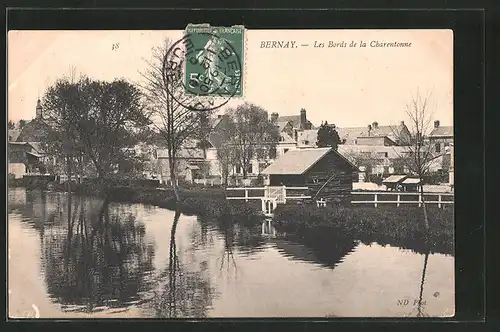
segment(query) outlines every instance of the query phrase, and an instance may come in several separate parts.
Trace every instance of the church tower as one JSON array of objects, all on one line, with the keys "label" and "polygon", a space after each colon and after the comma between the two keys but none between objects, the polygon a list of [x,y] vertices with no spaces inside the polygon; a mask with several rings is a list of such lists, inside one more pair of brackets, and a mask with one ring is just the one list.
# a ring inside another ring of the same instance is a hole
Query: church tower
[{"label": "church tower", "polygon": [[41,119],[42,117],[42,108],[40,99],[37,100],[36,111],[36,117],[37,119]]}]

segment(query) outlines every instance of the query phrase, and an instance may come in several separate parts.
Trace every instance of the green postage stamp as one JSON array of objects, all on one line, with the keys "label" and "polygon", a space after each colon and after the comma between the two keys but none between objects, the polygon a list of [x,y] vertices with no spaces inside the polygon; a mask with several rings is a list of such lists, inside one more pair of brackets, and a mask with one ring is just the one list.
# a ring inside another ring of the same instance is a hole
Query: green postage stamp
[{"label": "green postage stamp", "polygon": [[220,97],[222,98],[243,97],[243,82],[245,47],[245,30],[243,26],[223,27],[212,27],[208,25],[187,25],[185,32],[185,39],[184,43],[186,48],[185,71],[185,89],[188,94],[199,96]]}]

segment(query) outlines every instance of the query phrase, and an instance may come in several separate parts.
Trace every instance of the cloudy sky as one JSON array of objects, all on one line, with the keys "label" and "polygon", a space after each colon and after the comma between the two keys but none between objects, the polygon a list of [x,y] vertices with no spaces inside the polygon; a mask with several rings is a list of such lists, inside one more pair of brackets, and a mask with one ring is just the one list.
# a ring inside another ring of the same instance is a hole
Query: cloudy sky
[{"label": "cloudy sky", "polygon": [[[435,119],[440,120],[442,125],[453,125],[453,34],[449,30],[248,30],[246,37],[244,100],[231,100],[228,106],[235,105],[245,100],[259,105],[270,112],[277,112],[281,115],[296,115],[302,107],[306,109],[309,120],[318,125],[324,120],[342,127],[351,126],[364,126],[374,121],[381,125],[397,123],[405,119],[404,106],[418,91],[423,95],[431,94],[431,104]],[[145,69],[146,60],[150,59],[152,47],[160,45],[165,37],[175,39],[181,37],[183,31],[10,31],[8,37],[8,119],[15,121],[34,118],[37,96],[42,96],[46,88],[59,77],[68,74],[72,68],[93,78],[108,80],[122,77],[134,82],[141,80],[139,72]],[[294,40],[299,47],[282,49],[260,48],[263,40]],[[412,42],[411,47],[392,48],[370,47],[371,41],[386,42]],[[349,45],[351,41],[358,43],[358,47],[327,47],[330,41],[335,42],[345,41]],[[315,42],[325,44],[325,48],[313,48]],[[366,42],[368,47],[359,47],[360,40]]]}]

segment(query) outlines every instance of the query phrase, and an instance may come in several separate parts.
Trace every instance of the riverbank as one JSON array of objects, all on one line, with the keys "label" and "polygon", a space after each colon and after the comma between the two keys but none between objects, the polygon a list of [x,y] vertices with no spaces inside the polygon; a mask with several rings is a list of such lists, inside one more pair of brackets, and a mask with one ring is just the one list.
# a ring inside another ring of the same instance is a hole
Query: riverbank
[{"label": "riverbank", "polygon": [[423,253],[427,251],[443,253],[452,255],[454,251],[454,220],[453,209],[449,208],[440,209],[433,206],[428,206],[429,226],[428,232],[423,225],[423,212],[421,208],[415,207],[377,207],[367,206],[345,207],[330,207],[320,208],[310,205],[280,205],[275,211],[273,219],[278,230],[300,234],[309,234],[313,232],[339,232],[357,239],[367,244],[374,242],[381,244],[387,244],[396,245]]},{"label": "riverbank", "polygon": [[[391,244],[409,248],[419,252],[425,252],[428,245],[434,251],[447,254],[454,254],[454,220],[452,206],[441,209],[428,205],[430,230],[426,231],[423,227],[423,214],[421,208],[408,206],[398,207],[381,206],[376,208],[372,206],[346,206],[317,208],[316,205],[306,204],[288,205],[279,205],[274,212],[273,225],[280,231],[299,234],[315,234],[323,232],[344,234],[368,244],[372,242]],[[76,195],[107,197],[108,201],[122,203],[138,203],[151,205],[172,210],[179,209],[182,214],[199,216],[205,220],[213,220],[222,226],[237,224],[248,226],[259,225],[264,218],[259,201],[230,201],[226,199],[224,188],[217,187],[179,188],[181,201],[176,203],[172,188],[154,188],[127,186],[117,186],[104,189],[86,184],[71,187]],[[64,191],[64,186],[55,186],[53,190]]]}]

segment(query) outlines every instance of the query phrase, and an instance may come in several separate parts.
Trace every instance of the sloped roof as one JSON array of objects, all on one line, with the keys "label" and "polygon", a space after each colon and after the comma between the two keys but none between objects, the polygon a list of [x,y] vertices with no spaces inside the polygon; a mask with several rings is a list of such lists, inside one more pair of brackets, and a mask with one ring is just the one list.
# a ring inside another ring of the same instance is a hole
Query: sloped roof
[{"label": "sloped roof", "polygon": [[[334,151],[331,147],[326,148],[312,148],[291,150],[277,158],[274,162],[263,171],[262,174],[279,174],[298,175],[304,173],[331,151]],[[335,151],[346,163],[350,164],[353,168],[357,167]]]},{"label": "sloped roof", "polygon": [[287,122],[292,122],[292,125],[295,127],[299,125],[300,123],[300,115],[292,115],[290,116],[279,116],[277,120],[277,123],[282,122],[289,123]]},{"label": "sloped roof", "polygon": [[453,126],[439,126],[438,128],[434,128],[429,135],[429,136],[433,137],[437,137],[446,136],[444,137],[454,136],[453,130]]},{"label": "sloped roof", "polygon": [[354,140],[358,137],[382,137],[386,136],[394,140],[395,138],[394,131],[398,131],[402,129],[401,125],[396,126],[377,126],[375,129],[373,126],[369,133],[368,127],[347,127],[341,128],[337,127],[336,129],[341,139],[345,139],[347,144],[354,144]]},{"label": "sloped roof", "polygon": [[21,131],[16,129],[10,129],[12,130],[8,130],[8,137],[9,141],[15,142],[19,136]]},{"label": "sloped roof", "polygon": [[46,131],[45,124],[37,119],[35,119],[25,124],[20,133],[16,141],[25,142],[38,142],[43,141]]},{"label": "sloped roof", "polygon": [[[277,123],[284,122],[286,123],[291,122],[293,128],[298,128],[300,125],[300,115],[292,115],[290,116],[280,116],[276,121]],[[309,120],[306,121],[309,125],[310,123],[312,128],[312,124]]]},{"label": "sloped roof", "polygon": [[392,175],[387,178],[383,180],[383,183],[398,183],[402,181],[407,178],[407,175]]},{"label": "sloped roof", "polygon": [[39,153],[41,153],[41,154],[45,153],[45,148],[44,150],[43,146],[41,142],[31,142],[27,143],[30,144],[33,148],[35,150]]},{"label": "sloped roof", "polygon": [[349,154],[358,153],[374,153],[374,154],[387,152],[388,156],[387,158],[392,159],[397,158],[401,156],[405,153],[406,149],[405,147],[396,146],[368,145],[356,145],[340,144],[336,150],[345,157],[349,158]]},{"label": "sloped roof", "polygon": [[278,121],[280,122],[276,122],[276,124],[278,127],[280,131],[280,132],[284,130],[286,126],[287,125],[291,122],[289,121]]},{"label": "sloped roof", "polygon": [[406,184],[418,184],[420,183],[420,179],[416,178],[408,178],[406,179],[401,183]]}]

